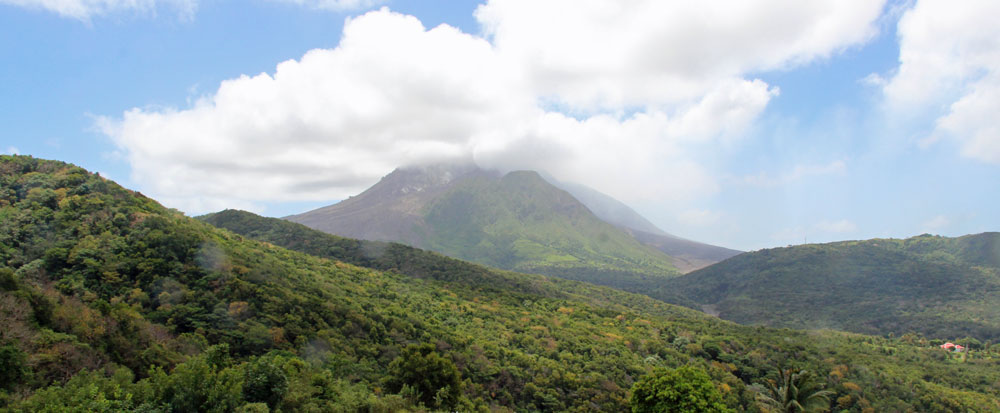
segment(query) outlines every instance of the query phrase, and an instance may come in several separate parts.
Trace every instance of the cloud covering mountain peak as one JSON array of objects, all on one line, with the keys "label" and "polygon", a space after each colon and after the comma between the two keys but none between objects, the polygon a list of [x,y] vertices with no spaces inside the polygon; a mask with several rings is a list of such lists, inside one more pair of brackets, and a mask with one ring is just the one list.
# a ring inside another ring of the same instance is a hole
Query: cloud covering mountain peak
[{"label": "cloud covering mountain peak", "polygon": [[355,194],[398,166],[454,159],[472,159],[488,169],[544,169],[558,178],[583,182],[621,199],[691,199],[716,191],[717,179],[695,154],[720,143],[742,137],[779,90],[750,73],[802,65],[864,42],[875,34],[882,1],[769,2],[749,8],[740,2],[720,2],[695,7],[679,2],[641,1],[626,9],[613,2],[547,2],[489,1],[475,12],[484,34],[472,35],[445,24],[427,29],[417,18],[382,9],[347,20],[337,48],[311,50],[299,59],[279,63],[274,72],[225,80],[216,91],[185,108],[134,108],[117,117],[100,117],[97,126],[117,144],[132,166],[133,178],[143,189],[192,214],[262,201],[339,199]]}]

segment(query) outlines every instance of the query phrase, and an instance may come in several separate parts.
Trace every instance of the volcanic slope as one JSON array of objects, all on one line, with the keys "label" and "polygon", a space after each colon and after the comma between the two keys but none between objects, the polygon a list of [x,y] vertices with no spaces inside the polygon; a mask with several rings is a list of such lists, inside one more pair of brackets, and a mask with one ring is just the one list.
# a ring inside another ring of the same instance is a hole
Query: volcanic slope
[{"label": "volcanic slope", "polygon": [[644,293],[659,299],[673,299],[672,293],[659,287],[659,281],[679,275],[671,257],[656,249],[643,245],[624,230],[601,220],[570,194],[551,185],[534,172],[518,171],[503,175],[473,166],[438,165],[418,168],[398,169],[361,194],[333,205],[285,218],[331,234],[360,239],[400,242],[465,260],[504,269],[558,276]]},{"label": "volcanic slope", "polygon": [[548,182],[568,192],[586,206],[599,218],[624,230],[642,244],[656,249],[668,255],[677,269],[685,273],[716,263],[741,253],[740,251],[690,240],[667,233],[653,224],[627,205],[608,195],[584,185],[558,181],[551,177],[542,175]]}]

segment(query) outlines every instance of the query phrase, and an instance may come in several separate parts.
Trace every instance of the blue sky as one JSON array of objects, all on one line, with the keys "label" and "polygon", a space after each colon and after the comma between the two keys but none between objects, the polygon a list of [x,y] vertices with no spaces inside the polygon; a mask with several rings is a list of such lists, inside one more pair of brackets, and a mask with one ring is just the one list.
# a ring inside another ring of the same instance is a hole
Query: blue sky
[{"label": "blue sky", "polygon": [[586,184],[625,201],[670,233],[734,248],[752,249],[798,243],[915,235],[925,232],[952,235],[1000,230],[1000,215],[994,212],[1000,196],[1000,129],[992,118],[1000,103],[1000,33],[985,16],[998,15],[992,2],[953,4],[934,0],[883,4],[869,1],[711,3],[695,10],[681,2],[635,2],[636,11],[601,2],[329,1],[318,0],[66,2],[76,10],[30,0],[0,0],[0,150],[73,162],[193,215],[233,206],[277,217],[324,205],[364,189],[397,165],[471,157],[486,167],[545,169],[557,178]]}]

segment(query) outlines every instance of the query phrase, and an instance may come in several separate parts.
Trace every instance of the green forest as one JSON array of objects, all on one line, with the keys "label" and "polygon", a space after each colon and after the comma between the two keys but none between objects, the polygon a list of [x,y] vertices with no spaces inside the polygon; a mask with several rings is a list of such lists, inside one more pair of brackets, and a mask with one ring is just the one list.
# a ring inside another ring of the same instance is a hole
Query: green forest
[{"label": "green forest", "polygon": [[793,328],[826,328],[878,335],[916,333],[942,340],[967,337],[976,341],[998,341],[1000,335],[1000,233],[985,233],[955,238],[926,235],[905,239],[879,239],[807,245],[763,250],[744,254],[661,284],[685,299],[681,303],[695,308],[710,304],[722,318],[738,322]]},{"label": "green forest", "polygon": [[788,402],[789,388],[812,390],[814,409],[855,412],[908,411],[995,411],[1000,408],[1000,355],[984,340],[965,353],[949,353],[933,345],[936,338],[912,332],[883,337],[825,330],[796,330],[740,325],[644,296],[580,282],[487,268],[396,244],[368,243],[325,235],[298,225],[230,210],[196,220],[76,166],[23,156],[1,156],[0,165],[0,401],[3,411],[132,411],[155,412],[224,411],[666,411],[674,397],[696,395],[692,409],[704,411],[774,411]]}]

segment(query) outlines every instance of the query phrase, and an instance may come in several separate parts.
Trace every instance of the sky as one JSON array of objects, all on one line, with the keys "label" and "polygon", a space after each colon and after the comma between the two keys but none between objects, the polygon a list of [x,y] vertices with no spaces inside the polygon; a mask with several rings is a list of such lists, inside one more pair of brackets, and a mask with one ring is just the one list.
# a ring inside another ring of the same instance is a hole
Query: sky
[{"label": "sky", "polygon": [[950,236],[1000,230],[1000,37],[1000,1],[756,0],[683,1],[509,0],[0,0],[0,151],[66,161],[97,172],[191,216],[233,207],[279,217],[327,205],[363,191],[396,167],[471,159],[484,168],[543,170],[557,179],[585,184],[625,202],[667,232],[708,243],[745,250],[804,243],[935,234]]}]

